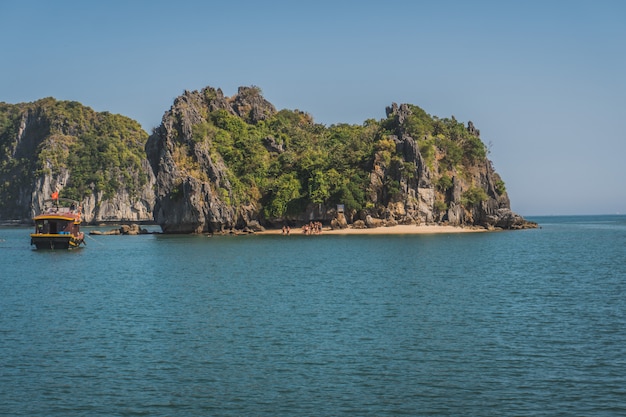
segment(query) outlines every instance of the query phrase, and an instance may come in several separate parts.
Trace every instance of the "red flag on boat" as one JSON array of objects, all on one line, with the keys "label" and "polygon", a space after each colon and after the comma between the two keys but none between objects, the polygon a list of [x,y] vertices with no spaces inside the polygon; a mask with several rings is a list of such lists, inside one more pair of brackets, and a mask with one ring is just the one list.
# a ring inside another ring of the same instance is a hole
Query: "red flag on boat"
[{"label": "red flag on boat", "polygon": [[58,198],[58,191],[54,191],[56,192],[53,192],[51,196],[52,200],[58,200],[59,196]]}]

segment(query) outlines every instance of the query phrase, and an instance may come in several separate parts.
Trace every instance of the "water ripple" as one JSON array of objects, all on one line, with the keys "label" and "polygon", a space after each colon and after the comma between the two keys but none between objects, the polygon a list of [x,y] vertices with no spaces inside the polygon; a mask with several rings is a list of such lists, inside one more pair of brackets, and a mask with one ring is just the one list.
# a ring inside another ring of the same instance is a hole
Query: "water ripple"
[{"label": "water ripple", "polygon": [[434,236],[340,236],[302,237],[262,236],[213,238],[178,236],[99,237],[98,244],[74,253],[30,251],[22,244],[24,229],[3,229],[0,262],[11,267],[0,282],[0,414],[19,416],[123,415],[221,415],[357,415],[368,416],[419,415],[618,415],[626,413],[626,300],[626,245],[625,218],[612,216],[601,218],[546,218],[541,229],[520,232]]}]

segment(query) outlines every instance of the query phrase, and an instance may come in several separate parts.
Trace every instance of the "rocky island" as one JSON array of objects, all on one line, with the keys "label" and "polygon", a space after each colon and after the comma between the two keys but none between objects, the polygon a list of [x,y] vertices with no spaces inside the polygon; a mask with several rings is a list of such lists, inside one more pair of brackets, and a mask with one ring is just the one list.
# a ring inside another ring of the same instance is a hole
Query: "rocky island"
[{"label": "rocky island", "polygon": [[295,226],[315,220],[339,229],[355,224],[371,227],[401,224],[440,224],[510,229],[534,227],[533,223],[512,212],[503,180],[494,170],[478,131],[470,121],[466,127],[453,118],[440,119],[429,115],[416,105],[393,104],[386,109],[386,118],[379,121],[368,120],[361,126],[341,124],[328,127],[315,123],[310,115],[300,111],[278,110],[264,98],[257,87],[241,87],[234,97],[225,97],[220,89],[208,87],[200,91],[187,91],[177,99],[147,141],[146,153],[156,179],[154,217],[165,233],[212,233],[235,229],[257,230],[261,227]]},{"label": "rocky island", "polygon": [[84,220],[88,223],[157,222],[165,233],[221,233],[237,231],[255,232],[287,225],[295,227],[315,220],[336,229],[405,225],[441,225],[491,229],[517,229],[537,226],[511,211],[505,184],[493,167],[479,132],[471,121],[464,124],[451,117],[442,119],[428,114],[416,105],[391,103],[381,120],[368,119],[361,125],[338,124],[329,126],[316,123],[311,115],[299,110],[278,110],[264,98],[259,87],[240,87],[235,96],[226,97],[219,88],[207,87],[199,91],[185,91],[163,115],[162,122],[149,136],[136,122],[124,116],[97,112],[76,102],[48,99],[13,105],[0,102],[0,193],[11,198],[0,201],[0,221],[28,222],[52,192],[84,201]]},{"label": "rocky island", "polygon": [[0,221],[12,221],[30,224],[35,213],[40,212],[45,200],[56,190],[63,197],[82,202],[83,221],[87,223],[147,222],[152,221],[153,191],[154,178],[143,149],[148,135],[137,122],[126,117],[105,112],[99,113],[77,102],[59,101],[52,98],[45,98],[35,102],[12,105],[0,102],[0,194],[5,197],[0,200]]}]

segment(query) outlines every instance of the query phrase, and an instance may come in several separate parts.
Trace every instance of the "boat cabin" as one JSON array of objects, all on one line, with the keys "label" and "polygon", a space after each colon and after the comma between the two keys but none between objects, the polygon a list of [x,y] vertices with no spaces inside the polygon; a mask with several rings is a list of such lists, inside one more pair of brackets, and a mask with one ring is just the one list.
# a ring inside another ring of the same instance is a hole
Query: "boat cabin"
[{"label": "boat cabin", "polygon": [[75,235],[79,233],[79,225],[76,223],[74,218],[52,217],[44,216],[40,216],[35,219],[35,234],[70,234]]}]

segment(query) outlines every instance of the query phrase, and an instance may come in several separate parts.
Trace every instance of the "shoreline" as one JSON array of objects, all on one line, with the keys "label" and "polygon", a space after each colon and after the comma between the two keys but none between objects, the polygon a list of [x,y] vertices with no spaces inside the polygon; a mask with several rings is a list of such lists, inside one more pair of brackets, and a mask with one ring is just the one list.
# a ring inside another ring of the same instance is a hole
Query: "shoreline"
[{"label": "shoreline", "polygon": [[[397,225],[393,226],[382,226],[374,228],[369,228],[357,229],[353,228],[339,229],[332,229],[326,226],[322,230],[321,235],[401,235],[424,234],[469,233],[487,232],[489,230],[481,228],[438,225]],[[253,233],[257,235],[283,235],[282,229],[265,229],[267,230]],[[304,235],[301,228],[292,228],[289,235]]]}]

